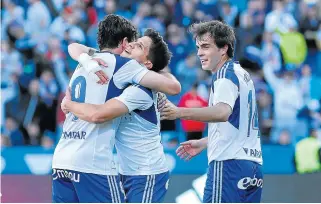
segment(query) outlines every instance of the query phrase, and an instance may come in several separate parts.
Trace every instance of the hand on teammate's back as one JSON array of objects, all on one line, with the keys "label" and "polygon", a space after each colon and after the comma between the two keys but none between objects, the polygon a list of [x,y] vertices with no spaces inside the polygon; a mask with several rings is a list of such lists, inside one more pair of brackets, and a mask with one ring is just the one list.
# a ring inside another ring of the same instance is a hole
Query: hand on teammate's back
[{"label": "hand on teammate's back", "polygon": [[[99,79],[100,80],[96,83],[101,84],[107,84],[109,80],[105,73],[101,70],[100,71],[96,71],[95,73]],[[92,58],[92,60],[96,61],[99,65],[105,68],[109,67],[108,66],[106,62],[101,59],[97,58]]]},{"label": "hand on teammate's back", "polygon": [[69,113],[66,109],[66,102],[71,100],[71,95],[69,86],[67,90],[66,89],[65,97],[63,99],[61,103],[61,110],[62,110],[64,114],[68,114]]},{"label": "hand on teammate's back", "polygon": [[161,112],[165,106],[166,104],[167,98],[165,94],[160,92],[158,92],[157,95],[157,108],[159,112]]},{"label": "hand on teammate's back", "polygon": [[191,140],[184,142],[177,148],[176,153],[180,158],[186,160],[184,161],[188,161],[199,154],[201,152],[205,149],[204,148],[201,142],[201,140]]},{"label": "hand on teammate's back", "polygon": [[178,118],[179,118],[179,108],[173,104],[173,103],[168,100],[166,100],[166,103],[164,107],[161,112],[161,120],[174,120]]}]

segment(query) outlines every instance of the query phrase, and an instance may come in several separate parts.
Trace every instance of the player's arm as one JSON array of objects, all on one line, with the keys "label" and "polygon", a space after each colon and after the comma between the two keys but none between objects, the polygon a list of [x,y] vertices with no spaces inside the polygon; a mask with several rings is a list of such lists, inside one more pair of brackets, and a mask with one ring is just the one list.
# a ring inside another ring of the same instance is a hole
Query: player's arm
[{"label": "player's arm", "polygon": [[164,93],[171,95],[175,95],[180,93],[181,89],[181,86],[179,82],[172,74],[165,72],[161,72],[157,73],[152,71],[150,71],[140,80],[139,84],[145,87]]},{"label": "player's arm", "polygon": [[105,104],[99,105],[75,102],[70,100],[65,100],[65,98],[62,104],[62,109],[65,111],[71,112],[72,113],[79,118],[88,122],[95,123],[102,123],[108,121],[125,114],[129,112],[126,106],[121,102],[116,99],[112,99],[108,100]]},{"label": "player's arm", "polygon": [[224,122],[228,121],[234,107],[235,102],[239,94],[238,85],[234,84],[230,79],[223,78],[218,80],[215,84],[214,89],[214,99],[213,103],[217,105],[209,107],[199,108],[183,108],[177,107],[169,101],[165,106],[165,107],[161,113],[161,118],[164,119],[175,120],[173,119],[179,118],[189,120],[201,121],[206,122]]},{"label": "player's arm", "polygon": [[92,57],[97,50],[94,49],[78,43],[73,43],[68,46],[68,52],[71,57],[75,60],[79,62],[89,75],[90,76],[96,81],[101,84],[107,83],[108,82],[108,78],[104,72],[102,71],[102,67],[100,66],[107,67],[106,63],[102,60],[98,58],[92,58]]},{"label": "player's arm", "polygon": [[68,111],[72,113],[81,119],[93,123],[102,123],[113,119],[121,116],[136,109],[141,109],[147,106],[151,106],[153,102],[147,94],[143,92],[143,93],[136,87],[131,86],[126,88],[124,92],[118,97],[108,100],[106,103],[99,105],[83,103],[78,103],[70,100],[64,99],[62,104],[62,108],[64,111]]},{"label": "player's arm", "polygon": [[203,150],[207,148],[208,141],[208,137],[203,138],[198,140],[191,140],[181,143],[179,147],[177,148],[176,153],[180,158],[185,160],[188,161],[192,158],[196,156],[202,152]]},{"label": "player's arm", "polygon": [[274,75],[276,74],[272,73],[274,72],[272,65],[268,64],[270,63],[265,63],[263,67],[264,76],[268,83],[269,85],[270,83],[271,88],[274,90],[278,87],[280,83],[280,79]]},{"label": "player's arm", "polygon": [[68,45],[68,53],[70,54],[71,58],[77,61],[79,61],[79,58],[81,54],[85,53],[89,55],[90,56],[92,56],[97,50],[94,49],[78,43],[73,43]]},{"label": "player's arm", "polygon": [[[161,72],[157,73],[152,71],[148,71],[140,80],[134,81],[134,83],[138,83],[143,86],[151,89],[171,95],[179,94],[181,90],[181,86],[177,79],[171,74],[166,72]],[[96,51],[93,49],[77,43],[73,43],[68,46],[68,51],[72,58],[76,60],[83,65],[88,73],[93,72],[95,73],[101,69],[97,62],[93,61],[89,54]],[[125,75],[133,77],[135,75],[139,72],[137,63],[131,62],[124,66],[124,72],[128,72]]]}]

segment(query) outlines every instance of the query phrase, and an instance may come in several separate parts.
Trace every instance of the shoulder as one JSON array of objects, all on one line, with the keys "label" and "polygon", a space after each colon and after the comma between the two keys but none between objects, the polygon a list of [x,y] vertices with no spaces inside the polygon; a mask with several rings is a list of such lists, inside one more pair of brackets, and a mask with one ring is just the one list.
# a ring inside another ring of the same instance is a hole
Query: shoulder
[{"label": "shoulder", "polygon": [[226,79],[231,81],[234,84],[239,87],[239,80],[236,73],[235,68],[235,66],[239,66],[238,64],[231,61],[231,62],[226,63],[221,69],[217,71],[213,77],[213,82],[222,80]]},{"label": "shoulder", "polygon": [[129,87],[130,89],[131,90],[137,93],[138,94],[146,94],[152,98],[153,98],[153,93],[151,89],[147,88],[137,84],[133,85]]}]

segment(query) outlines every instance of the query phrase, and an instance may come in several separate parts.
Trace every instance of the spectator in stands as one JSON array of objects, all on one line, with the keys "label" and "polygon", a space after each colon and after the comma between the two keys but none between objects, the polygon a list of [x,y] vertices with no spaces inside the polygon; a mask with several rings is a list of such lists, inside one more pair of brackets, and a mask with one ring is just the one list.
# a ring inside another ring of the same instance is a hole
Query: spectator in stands
[{"label": "spectator in stands", "polygon": [[313,129],[312,129],[310,133],[310,137],[304,139],[297,143],[295,150],[295,159],[296,169],[299,174],[318,172],[321,171],[321,147],[319,142],[317,138],[317,130]]},{"label": "spectator in stands", "polygon": [[244,56],[245,48],[250,45],[253,45],[257,38],[261,35],[262,31],[262,29],[256,26],[254,26],[254,23],[252,17],[248,14],[246,13],[242,15],[240,19],[240,26],[236,28],[237,44],[239,46],[236,46],[236,59],[240,59],[244,58]]},{"label": "spectator in stands", "polygon": [[272,134],[271,141],[277,143],[279,140],[280,132],[286,128],[290,133],[291,137],[291,141],[294,142],[296,136],[295,132],[295,128],[297,124],[297,116],[298,110],[302,109],[303,103],[303,98],[300,89],[299,85],[296,80],[294,76],[294,72],[292,71],[286,70],[283,74],[281,78],[276,77],[270,64],[264,64],[263,70],[264,72],[265,78],[272,89],[274,93],[274,129]]},{"label": "spectator in stands", "polygon": [[7,134],[9,141],[10,139],[10,144],[13,146],[21,146],[25,144],[24,138],[22,133],[19,129],[19,124],[13,118],[9,117],[6,119],[5,126],[5,131],[7,131],[6,136]]},{"label": "spectator in stands", "polygon": [[169,67],[171,71],[175,76],[176,74],[177,64],[180,60],[184,59],[187,55],[188,49],[188,43],[185,37],[185,30],[184,30],[176,24],[170,24],[167,28],[167,41],[169,49],[173,54],[173,56],[169,65]]},{"label": "spectator in stands", "polygon": [[226,0],[222,1],[220,6],[221,8],[220,10],[219,8],[220,14],[220,18],[229,25],[233,27],[236,25],[238,18],[238,11],[237,7],[230,4],[229,0]]},{"label": "spectator in stands", "polygon": [[281,51],[280,50],[276,43],[273,40],[273,33],[269,32],[264,32],[263,39],[261,54],[262,59],[263,63],[268,63],[272,65],[274,70],[275,71],[279,71],[282,67]]},{"label": "spectator in stands", "polygon": [[[200,108],[205,107],[209,104],[208,103],[198,95],[197,90],[198,84],[195,82],[192,86],[191,90],[183,95],[178,105],[179,107],[194,108]],[[206,124],[202,122],[197,121],[185,120],[181,120],[182,125],[183,129],[186,134],[187,138],[187,140],[196,139],[201,139],[202,137],[203,131],[205,130]]]},{"label": "spectator in stands", "polygon": [[259,30],[263,31],[263,28],[265,17],[266,4],[264,0],[249,0],[247,3],[247,8],[241,15],[241,19],[245,15],[249,16],[252,20],[253,22],[253,26],[257,29],[261,29]]},{"label": "spectator in stands", "polygon": [[39,83],[39,95],[43,102],[49,107],[51,107],[53,103],[53,101],[57,96],[58,92],[58,88],[57,83],[51,71],[47,70],[45,70],[41,75]]},{"label": "spectator in stands", "polygon": [[257,99],[259,123],[260,130],[261,134],[265,136],[269,136],[270,135],[270,131],[272,127],[273,123],[273,116],[272,101],[272,97],[267,91],[267,90],[262,89],[258,92],[257,97]]},{"label": "spectator in stands", "polygon": [[34,121],[29,124],[28,125],[26,129],[27,129],[27,131],[29,138],[29,144],[33,146],[39,146],[40,144],[40,128],[38,124],[39,123],[38,119],[35,119]]},{"label": "spectator in stands", "polygon": [[37,42],[37,49],[42,52],[46,52],[46,48],[45,45],[48,38],[48,33],[49,35],[48,29],[50,25],[51,21],[51,17],[49,11],[47,7],[42,1],[38,0],[29,0],[27,1],[31,4],[30,5],[27,11],[26,27],[26,31],[30,34],[32,39]]},{"label": "spectator in stands", "polygon": [[291,144],[292,140],[291,142],[291,138],[290,134],[291,134],[287,129],[283,129],[280,133],[279,137],[278,135],[278,140],[277,144],[283,145],[287,145]]},{"label": "spectator in stands", "polygon": [[307,104],[311,99],[320,100],[321,100],[321,91],[320,86],[321,88],[321,78],[318,77],[313,74],[312,73],[311,67],[309,65],[305,64],[301,70],[302,76],[299,82],[300,84],[300,88],[303,95],[304,102]]},{"label": "spectator in stands", "polygon": [[180,61],[177,65],[176,75],[178,80],[180,81],[182,89],[181,93],[185,93],[191,89],[194,83],[195,84],[197,82],[200,70],[197,65],[197,57],[195,53],[190,53],[186,58],[186,59]]},{"label": "spectator in stands", "polygon": [[1,111],[1,121],[5,121],[5,115],[6,111],[5,106],[8,102],[18,97],[19,93],[17,82],[22,70],[21,56],[19,52],[10,45],[9,45],[7,41],[2,41],[1,44]]},{"label": "spectator in stands", "polygon": [[54,133],[49,131],[45,131],[41,139],[41,146],[47,149],[53,148],[54,146],[54,142],[53,137],[54,139],[55,135]]},{"label": "spectator in stands", "polygon": [[317,11],[317,6],[314,4],[308,7],[307,16],[300,21],[300,31],[304,36],[305,39],[307,43],[308,51],[308,55],[306,61],[311,67],[313,69],[312,72],[316,72],[317,66],[318,49],[317,44],[317,32],[321,23],[321,19],[318,18]]},{"label": "spectator in stands", "polygon": [[2,39],[5,39],[7,35],[6,33],[7,27],[8,25],[14,21],[16,21],[22,23],[24,22],[24,13],[25,13],[24,9],[20,6],[16,5],[12,0],[4,0],[3,3],[3,13],[2,17],[3,17],[1,24],[2,23],[1,29]]},{"label": "spectator in stands", "polygon": [[265,31],[271,32],[275,32],[275,31],[283,33],[289,32],[290,28],[297,27],[298,23],[297,22],[294,18],[292,14],[286,12],[284,3],[285,4],[284,0],[274,0],[273,3],[273,11],[267,14],[266,18],[265,19]]}]

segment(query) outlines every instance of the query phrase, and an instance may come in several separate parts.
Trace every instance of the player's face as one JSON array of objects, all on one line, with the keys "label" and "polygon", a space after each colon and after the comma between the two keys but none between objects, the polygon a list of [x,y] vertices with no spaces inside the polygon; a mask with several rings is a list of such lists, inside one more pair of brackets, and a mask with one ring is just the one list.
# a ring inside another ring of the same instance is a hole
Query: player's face
[{"label": "player's face", "polygon": [[129,44],[126,48],[122,53],[121,55],[124,57],[130,58],[134,59],[140,63],[145,64],[148,60],[148,56],[151,44],[152,44],[152,40],[148,37],[146,36],[140,37],[137,41],[129,43]]},{"label": "player's face", "polygon": [[196,38],[196,45],[198,50],[197,54],[200,58],[201,64],[203,70],[207,70],[214,71],[217,67],[218,65],[221,61],[223,57],[224,51],[223,53],[222,49],[218,48],[215,43],[214,40],[209,33],[208,33]]}]

